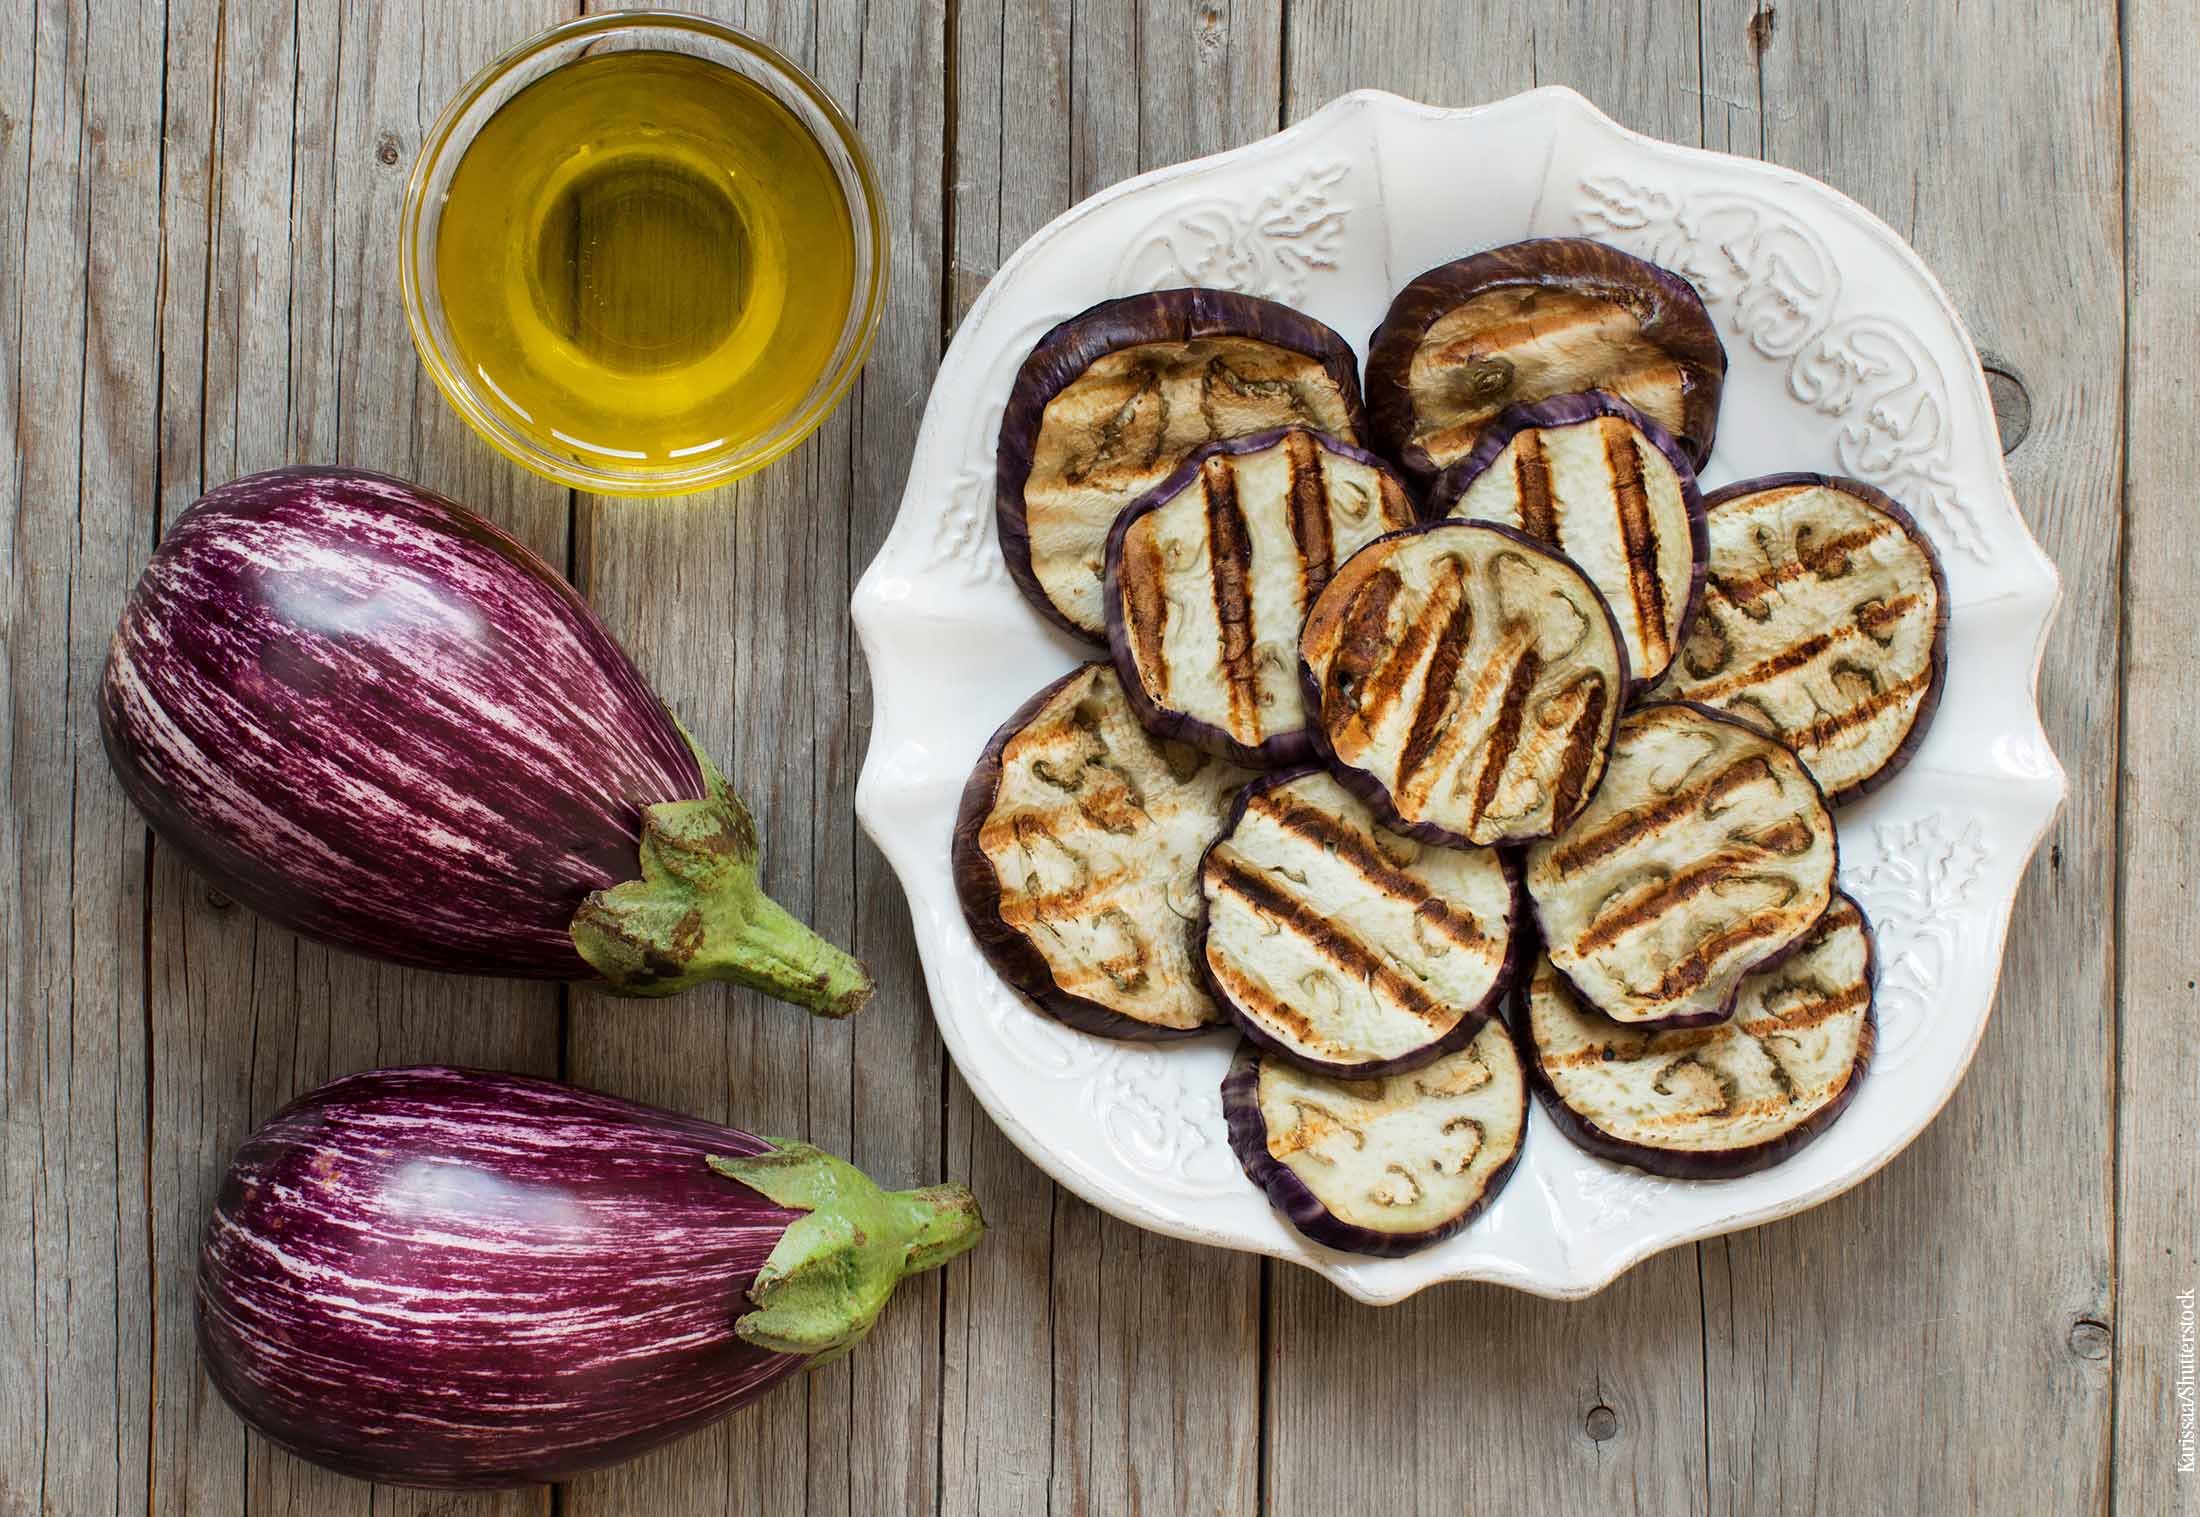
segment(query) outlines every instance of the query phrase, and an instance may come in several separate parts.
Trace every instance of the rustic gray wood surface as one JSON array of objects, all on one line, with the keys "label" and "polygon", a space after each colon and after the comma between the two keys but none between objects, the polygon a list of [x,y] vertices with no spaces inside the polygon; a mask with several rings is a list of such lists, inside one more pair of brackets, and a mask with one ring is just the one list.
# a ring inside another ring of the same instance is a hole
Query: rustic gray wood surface
[{"label": "rustic gray wood surface", "polygon": [[[2200,87],[2187,60],[2188,6],[1884,0],[1289,0],[728,0],[711,8],[804,61],[852,111],[876,153],[895,229],[895,299],[865,379],[814,441],[757,479],[691,502],[637,506],[573,496],[497,460],[447,410],[414,362],[397,296],[394,229],[407,165],[442,100],[504,45],[575,11],[571,0],[10,0],[0,14],[0,502],[6,517],[5,1061],[0,1132],[0,1515],[39,1513],[1210,1513],[2200,1511],[2200,1474],[2178,1475],[2179,1294],[2200,1287],[2200,1093],[2193,507]],[[1563,1306],[1475,1286],[1439,1289],[1386,1312],[1355,1306],[1309,1274],[1143,1235],[1054,1189],[994,1130],[947,1067],[926,1013],[899,890],[851,821],[871,697],[844,601],[889,521],[944,338],[1003,258],[1056,211],[1127,174],[1255,138],[1362,84],[1462,104],[1553,81],[1575,86],[1632,127],[1788,164],[1831,181],[1892,221],[1935,267],[2006,380],[2016,493],[2067,586],[2040,693],[2073,790],[2019,900],[1997,1013],[1970,1076],[1939,1122],[1882,1176],[1809,1215],[1651,1260],[1593,1301]],[[391,468],[465,498],[565,565],[760,811],[774,893],[870,960],[886,991],[857,1023],[815,1026],[732,991],[655,1004],[391,971],[302,943],[221,899],[151,839],[106,772],[89,695],[122,598],[166,520],[212,483],[287,461]],[[978,1188],[995,1229],[984,1249],[905,1288],[866,1349],[675,1448],[560,1489],[461,1499],[381,1490],[318,1473],[243,1431],[196,1368],[189,1288],[199,1222],[229,1150],[283,1100],[340,1071],[431,1057],[540,1072],[831,1146],[897,1185],[951,1176]]]}]

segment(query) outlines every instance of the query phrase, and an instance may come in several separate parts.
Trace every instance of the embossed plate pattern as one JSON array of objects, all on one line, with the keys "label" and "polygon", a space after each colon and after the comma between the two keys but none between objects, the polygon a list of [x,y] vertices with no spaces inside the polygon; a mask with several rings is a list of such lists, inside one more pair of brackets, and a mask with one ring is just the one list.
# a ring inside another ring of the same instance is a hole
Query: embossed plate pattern
[{"label": "embossed plate pattern", "polygon": [[[1097,1206],[1158,1232],[1298,1261],[1368,1302],[1393,1302],[1442,1279],[1488,1279],[1553,1297],[1587,1295],[1654,1251],[1808,1208],[1878,1170],[1931,1120],[1963,1075],[1989,1013],[2016,884],[2065,787],[2040,727],[2033,685],[2059,583],[2013,503],[1976,354],[1944,292],[1899,236],[1835,190],[1782,168],[1649,140],[1618,127],[1569,90],[1545,89],[1472,110],[1436,110],[1372,91],[1346,95],[1290,130],[1240,150],[1142,176],[1080,204],[1038,233],[1003,267],[959,329],[931,393],[898,520],[853,598],[876,693],[873,738],[858,789],[859,815],[905,885],[935,1016],[962,1076],[1009,1137],[1051,1175]],[[991,504],[995,437],[1011,377],[1037,337],[1057,321],[1109,296],[1188,282],[1235,288],[1291,302],[1364,344],[1399,284],[1440,261],[1529,235],[1591,234],[1688,274],[1705,294],[1732,365],[1706,488],[1774,469],[1844,472],[1877,484],[1911,506],[1945,557],[1953,612],[1948,690],[1931,735],[1901,777],[1841,814],[1842,879],[1879,928],[1881,1053],[1848,1115],[1787,1165],[1729,1182],[1667,1182],[1582,1155],[1536,1111],[1518,1176],[1490,1211],[1454,1240],[1404,1260],[1363,1259],[1312,1246],[1278,1219],[1229,1154],[1217,1093],[1231,1050],[1225,1034],[1166,1047],[1120,1045],[1066,1030],[1025,1007],[980,957],[959,915],[949,875],[949,835],[962,781],[993,728],[1034,690],[1092,652],[1054,631],[1026,606],[1000,566]]]}]

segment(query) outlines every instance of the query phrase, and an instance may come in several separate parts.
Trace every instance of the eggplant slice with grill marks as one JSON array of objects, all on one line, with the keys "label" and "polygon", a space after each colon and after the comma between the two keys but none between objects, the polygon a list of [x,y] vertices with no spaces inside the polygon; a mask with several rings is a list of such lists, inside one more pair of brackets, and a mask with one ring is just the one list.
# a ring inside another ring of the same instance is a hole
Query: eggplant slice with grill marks
[{"label": "eggplant slice with grill marks", "polygon": [[1742,980],[1732,1020],[1715,1027],[1659,1032],[1622,1028],[1580,1003],[1562,976],[1541,961],[1515,1001],[1516,1029],[1529,1076],[1557,1125],[1581,1148],[1605,1158],[1676,1178],[1715,1179],[1751,1173],[1786,1159],[1825,1130],[1850,1104],[1868,1067],[1875,1045],[1873,941],[1869,923],[1854,900],[1839,894],[1793,955]]},{"label": "eggplant slice with grill marks", "polygon": [[1427,478],[1471,452],[1486,425],[1510,405],[1595,389],[1615,394],[1674,434],[1694,466],[1701,469],[1712,449],[1727,357],[1701,299],[1687,279],[1601,243],[1579,238],[1543,238],[1512,244],[1451,262],[1418,276],[1398,294],[1371,340],[1366,374],[1369,411],[1379,446],[1411,475]]},{"label": "eggplant slice with grill marks", "polygon": [[1192,1036],[1225,1020],[1195,963],[1193,939],[1199,912],[1198,867],[1203,850],[1219,830],[1248,772],[1185,745],[1155,738],[1137,722],[1112,665],[1084,665],[1040,692],[995,733],[966,786],[954,832],[953,869],[959,900],[979,945],[1002,976],[1043,1011],[1072,1027],[1106,1036],[1147,1040]]},{"label": "eggplant slice with grill marks", "polygon": [[1329,327],[1275,302],[1216,289],[1185,288],[1104,301],[1042,336],[1019,372],[1003,414],[997,458],[997,512],[1000,543],[1011,574],[1035,607],[1063,628],[1097,643],[1106,637],[1101,588],[1108,533],[1120,510],[1172,475],[1187,456],[1212,441],[1300,425],[1358,444],[1366,435],[1356,358],[1349,344]]},{"label": "eggplant slice with grill marks", "polygon": [[1412,528],[1365,547],[1338,571],[1311,608],[1299,645],[1306,701],[1319,746],[1334,774],[1368,801],[1385,824],[1418,840],[1448,846],[1491,845],[1541,838],[1562,829],[1596,790],[1629,677],[1625,649],[1609,609],[1591,581],[1566,557],[1510,527],[1447,520]]},{"label": "eggplant slice with grill marks", "polygon": [[1314,751],[1299,687],[1297,643],[1308,606],[1341,562],[1366,543],[1417,521],[1416,503],[1388,465],[1363,450],[1296,428],[1213,444],[1193,455],[1173,476],[1121,513],[1108,537],[1104,602],[1111,653],[1135,708],[1150,729],[1243,764],[1259,767],[1304,763]]},{"label": "eggplant slice with grill marks", "polygon": [[1445,471],[1430,492],[1430,514],[1513,526],[1562,551],[1588,574],[1615,613],[1638,689],[1659,678],[1682,643],[1702,592],[1707,554],[1703,501],[1689,459],[1669,433],[1623,401],[1594,391],[1510,408],[1484,430],[1472,453]]},{"label": "eggplant slice with grill marks", "polygon": [[1526,1076],[1503,1019],[1493,1018],[1463,1047],[1413,1071],[1381,1078],[1341,1080],[1309,1072],[1245,1044],[1223,1082],[1222,1097],[1232,1148],[1248,1175],[1302,1235],[1332,1248],[1385,1257],[1408,1255],[1454,1235],[1495,1199],[1513,1173],[1526,1132]]},{"label": "eggplant slice with grill marks", "polygon": [[1945,676],[1949,607],[1945,579],[1935,550],[1909,513],[1883,493],[1856,480],[1798,473],[1739,482],[1708,496],[1709,568],[1703,608],[1657,693],[1725,709],[1766,727],[1798,754],[1836,806],[1874,790],[1900,769],[1921,742],[1939,703]]},{"label": "eggplant slice with grill marks", "polygon": [[1837,848],[1833,818],[1812,776],[1792,753],[1747,723],[1705,707],[1672,701],[1637,706],[1621,721],[1602,783],[1587,807],[1558,837],[1538,843],[1527,854],[1525,881],[1550,962],[1586,1002],[1616,1022],[1684,1028],[1725,1020],[1745,974],[1768,966],[1802,940],[1832,900]]},{"label": "eggplant slice with grill marks", "polygon": [[1325,772],[1308,769],[1257,780],[1240,793],[1231,820],[1202,861],[1201,961],[1214,996],[1255,1044],[1307,1070],[1352,1080],[1395,1074],[1429,1063],[1471,1038],[1490,1017],[1510,981],[1518,906],[1513,868],[1496,849],[1438,849],[1381,829],[1367,806]]}]

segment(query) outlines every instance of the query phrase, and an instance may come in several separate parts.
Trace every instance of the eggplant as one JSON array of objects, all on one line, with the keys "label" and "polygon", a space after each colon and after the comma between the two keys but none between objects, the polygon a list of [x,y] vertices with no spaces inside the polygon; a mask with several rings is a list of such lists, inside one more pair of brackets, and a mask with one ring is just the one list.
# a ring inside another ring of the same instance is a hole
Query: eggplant
[{"label": "eggplant", "polygon": [[1132,704],[1148,728],[1251,768],[1303,764],[1314,751],[1297,679],[1297,642],[1307,608],[1340,562],[1371,540],[1416,522],[1418,507],[1389,466],[1371,454],[1298,427],[1210,444],[1118,516],[1108,538],[1103,598],[1111,654]]},{"label": "eggplant", "polygon": [[1791,472],[1740,482],[1708,496],[1709,570],[1704,608],[1657,693],[1711,705],[1762,725],[1798,754],[1835,806],[1877,789],[1905,765],[1928,731],[1945,683],[1949,600],[1939,555],[1911,515],[1888,495],[1858,480]]},{"label": "eggplant", "polygon": [[1711,456],[1727,359],[1711,319],[1693,285],[1677,274],[1591,239],[1541,238],[1510,244],[1447,263],[1420,275],[1399,292],[1370,340],[1366,392],[1377,445],[1414,477],[1426,479],[1472,451],[1485,427],[1509,405],[1595,389],[1615,394],[1674,434],[1699,471]]},{"label": "eggplant", "polygon": [[1755,1172],[1787,1159],[1826,1130],[1855,1098],[1875,1046],[1873,941],[1869,923],[1855,901],[1839,893],[1793,955],[1742,980],[1732,1020],[1714,1027],[1661,1032],[1622,1028],[1582,1004],[1547,961],[1540,962],[1515,1002],[1515,1029],[1532,1084],[1559,1128],[1587,1152],[1665,1176],[1687,1179],[1727,1178]]},{"label": "eggplant", "polygon": [[1669,433],[1623,401],[1597,391],[1511,407],[1484,429],[1473,451],[1442,474],[1430,492],[1430,514],[1511,525],[1565,553],[1586,572],[1613,610],[1624,641],[1636,690],[1662,676],[1691,624],[1702,593],[1708,553],[1704,505],[1689,459]]},{"label": "eggplant", "polygon": [[1513,868],[1498,850],[1429,847],[1381,828],[1365,804],[1322,770],[1308,769],[1266,777],[1245,787],[1201,867],[1200,959],[1211,991],[1251,1042],[1309,1071],[1352,1080],[1402,1073],[1433,1061],[1476,1035],[1508,987],[1520,912]]},{"label": "eggplant", "polygon": [[1513,528],[1484,523],[1439,520],[1381,539],[1350,559],[1317,597],[1300,639],[1301,675],[1318,745],[1331,771],[1369,803],[1386,826],[1418,840],[1453,847],[1524,842],[1563,829],[1598,785],[1629,676],[1625,648],[1608,607],[1584,572],[1563,555]]},{"label": "eggplant", "polygon": [[1615,1022],[1670,1028],[1726,1021],[1744,975],[1769,966],[1800,943],[1831,901],[1838,853],[1834,821],[1818,786],[1794,754],[1754,726],[1705,707],[1673,701],[1636,706],[1621,720],[1604,780],[1589,804],[1564,832],[1527,850],[1524,880],[1549,961],[1584,1001]]},{"label": "eggplant", "polygon": [[1035,694],[993,734],[966,784],[953,834],[952,868],[959,901],[977,944],[1003,978],[1043,1012],[1078,1030],[1134,1041],[1191,1037],[1225,1020],[1196,967],[1192,936],[1199,912],[1198,863],[1250,773],[1184,744],[1156,737],[1141,727],[1112,665],[1096,662],[1081,666]]},{"label": "eggplant", "polygon": [[1382,1078],[1341,1080],[1311,1073],[1248,1045],[1241,1048],[1222,1084],[1222,1098],[1232,1148],[1247,1174],[1301,1234],[1330,1248],[1383,1257],[1406,1256],[1457,1234],[1496,1198],[1514,1172],[1526,1131],[1527,1086],[1518,1054],[1502,1019],[1491,1019],[1467,1045],[1415,1071]]},{"label": "eggplant", "polygon": [[708,1424],[802,1368],[827,1362],[860,1344],[899,1281],[972,1248],[984,1229],[974,1197],[957,1184],[892,1193],[820,1150],[524,1076],[439,1067],[376,1070],[331,1082],[287,1106],[244,1142],[225,1175],[203,1238],[197,1284],[197,1337],[210,1379],[241,1417],[276,1443],[321,1466],[363,1479],[431,1488],[498,1488],[563,1478],[627,1458]]},{"label": "eggplant", "polygon": [[1172,475],[1187,456],[1212,441],[1300,425],[1353,444],[1366,434],[1355,353],[1341,336],[1319,322],[1272,301],[1216,289],[1180,288],[1102,302],[1051,329],[1038,341],[1017,375],[1001,421],[997,458],[997,533],[1011,576],[1038,611],[1065,630],[1096,643],[1107,637],[1101,591],[1107,535],[1120,510]]},{"label": "eggplant", "polygon": [[868,973],[761,893],[757,831],[748,811],[575,590],[524,545],[449,499],[399,479],[351,469],[289,468],[242,478],[208,493],[174,521],[125,604],[99,691],[102,736],[113,771],[158,835],[219,889],[281,925],[340,948],[412,967],[501,976],[602,981],[621,995],[665,995],[711,979],[746,984],[825,1016],[847,1016],[871,996]]}]

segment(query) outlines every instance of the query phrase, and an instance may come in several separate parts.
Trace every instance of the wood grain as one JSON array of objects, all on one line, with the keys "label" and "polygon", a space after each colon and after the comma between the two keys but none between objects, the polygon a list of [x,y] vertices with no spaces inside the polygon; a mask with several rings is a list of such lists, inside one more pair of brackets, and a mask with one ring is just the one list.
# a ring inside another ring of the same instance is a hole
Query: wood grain
[{"label": "wood grain", "polygon": [[2140,5],[2124,11],[2128,268],[2127,447],[2122,760],[2118,1105],[2121,1137],[2115,1191],[2118,1272],[2112,1340],[2089,1343],[2094,1352],[2111,1352],[2115,1378],[2113,1509],[2126,1513],[2200,1513],[2200,1451],[2182,1441],[2193,1389],[2191,1313],[2200,1284],[2200,915],[2194,884],[2200,872],[2200,791],[2192,759],[2200,750],[2200,663],[2190,610],[2200,589],[2190,544],[2190,497],[2200,469],[2190,355],[2200,343],[2200,281],[2188,252],[2200,241],[2193,166],[2200,163],[2200,82],[2184,61],[2189,32],[2170,12]]},{"label": "wood grain", "polygon": [[[1705,52],[1723,95],[1763,101],[1753,144],[1745,110],[1735,106],[1734,144],[1821,177],[1856,196],[1907,236],[1941,277],[1981,345],[2007,356],[2028,379],[2035,424],[2008,464],[2031,526],[2062,571],[2067,600],[2048,645],[2040,692],[2050,738],[2070,774],[2071,796],[2018,897],[1994,1020],[1964,1085],[1920,1141],[1876,1180],[1800,1218],[1705,1246],[1711,1487],[1716,1511],[2015,1510],[2050,1502],[2057,1511],[2099,1510],[2107,1500],[2110,1369],[2088,1324],[2112,1321],[2110,1032],[2116,755],[2119,373],[2122,327],[2116,39],[2105,13],[2047,4],[1960,7],[1781,3],[1761,50],[1751,35],[1752,4],[1707,5]],[[1870,91],[1826,88],[1835,77],[1875,81]]]}]

